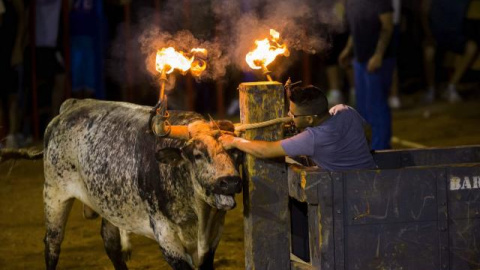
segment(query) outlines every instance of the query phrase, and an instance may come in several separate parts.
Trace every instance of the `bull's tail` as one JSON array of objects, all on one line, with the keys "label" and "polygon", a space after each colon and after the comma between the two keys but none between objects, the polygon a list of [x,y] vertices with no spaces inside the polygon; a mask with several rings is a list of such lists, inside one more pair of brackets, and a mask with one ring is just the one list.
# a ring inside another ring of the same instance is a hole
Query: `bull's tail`
[{"label": "bull's tail", "polygon": [[32,160],[39,159],[43,158],[43,150],[36,149],[32,148],[26,148],[28,149],[23,148],[17,149],[7,148],[3,148],[5,149],[0,149],[0,162],[11,159],[25,159]]}]

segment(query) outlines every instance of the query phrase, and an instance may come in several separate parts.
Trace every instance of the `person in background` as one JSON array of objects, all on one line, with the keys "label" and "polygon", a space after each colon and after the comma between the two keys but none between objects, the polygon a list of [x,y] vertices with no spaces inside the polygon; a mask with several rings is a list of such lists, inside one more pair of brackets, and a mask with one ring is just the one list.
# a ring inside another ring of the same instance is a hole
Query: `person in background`
[{"label": "person in background", "polygon": [[270,158],[287,156],[308,156],[314,161],[316,165],[327,171],[342,171],[354,169],[372,169],[376,167],[365,135],[365,121],[353,108],[343,105],[338,105],[329,110],[326,96],[319,88],[311,86],[293,88],[289,93],[290,107],[289,116],[293,118],[296,128],[303,131],[292,137],[282,140],[272,142],[266,141],[251,141],[229,135],[222,135],[219,139],[225,149],[235,148],[259,158]]},{"label": "person in background", "polygon": [[59,33],[61,16],[62,0],[37,0],[35,3],[35,23],[36,69],[38,84],[43,85],[51,86],[51,96],[50,119],[59,113],[59,109],[61,104],[65,98],[65,72],[64,59],[61,46],[59,46]]},{"label": "person in background", "polygon": [[435,56],[439,50],[446,51],[444,50],[452,51],[459,54],[452,74],[449,78],[447,87],[444,93],[444,98],[451,103],[460,102],[461,98],[457,90],[457,86],[463,76],[477,55],[480,36],[480,14],[478,0],[461,0],[457,1],[439,0],[423,0],[422,11],[422,27],[425,34],[424,45],[424,63],[427,86],[427,92],[425,96],[425,101],[429,103],[433,102],[437,93],[435,78]]},{"label": "person in background", "polygon": [[[338,64],[338,57],[347,42],[349,34],[348,35],[345,18],[345,6],[343,1],[339,1],[335,1],[332,7],[333,20],[328,27],[332,46],[327,55],[326,62],[327,66],[326,71],[329,89],[327,95],[330,106],[342,103],[345,100],[341,90],[342,89],[341,68]],[[352,74],[345,69],[347,77]],[[348,81],[352,83],[353,79]]]},{"label": "person in background", "polygon": [[[23,94],[22,83],[22,71],[24,47],[24,40],[26,28],[26,18],[23,0],[0,0],[0,73],[2,80],[2,84],[0,110],[0,126],[2,137],[9,131],[6,137],[5,146],[9,148],[15,148],[23,146],[24,142],[23,136],[20,131],[21,129],[22,109],[21,102],[21,94]],[[5,116],[6,112],[8,115],[8,122]]]},{"label": "person in background", "polygon": [[339,61],[342,66],[348,66],[354,52],[355,58],[353,63],[355,78],[356,102],[356,107],[361,116],[372,126],[372,149],[377,150],[390,148],[391,133],[391,114],[388,102],[388,97],[392,81],[392,76],[395,65],[395,60],[391,40],[393,29],[393,13],[391,0],[349,0],[347,3],[347,20],[349,24],[351,34],[346,46],[339,57]]},{"label": "person in background", "polygon": [[105,99],[106,95],[105,91],[104,70],[104,49],[105,41],[104,39],[106,27],[106,19],[103,12],[103,1],[95,0],[74,0],[72,6],[70,13],[71,56],[72,84],[72,96],[79,98],[92,98]]},{"label": "person in background", "polygon": [[[396,58],[399,48],[400,38],[400,31],[401,9],[401,0],[392,0],[393,14],[393,19],[394,29],[392,39],[394,53]],[[390,108],[395,109],[399,109],[401,106],[401,101],[399,95],[399,82],[398,67],[396,63],[394,70],[392,84],[390,94],[388,101]]]}]

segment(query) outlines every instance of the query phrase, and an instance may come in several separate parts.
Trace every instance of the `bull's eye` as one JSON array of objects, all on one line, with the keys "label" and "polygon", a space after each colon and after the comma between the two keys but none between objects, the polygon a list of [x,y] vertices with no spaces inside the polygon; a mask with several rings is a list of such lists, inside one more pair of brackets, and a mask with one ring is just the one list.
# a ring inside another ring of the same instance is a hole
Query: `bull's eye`
[{"label": "bull's eye", "polygon": [[194,157],[196,160],[202,159],[204,157],[200,154],[195,154]]}]

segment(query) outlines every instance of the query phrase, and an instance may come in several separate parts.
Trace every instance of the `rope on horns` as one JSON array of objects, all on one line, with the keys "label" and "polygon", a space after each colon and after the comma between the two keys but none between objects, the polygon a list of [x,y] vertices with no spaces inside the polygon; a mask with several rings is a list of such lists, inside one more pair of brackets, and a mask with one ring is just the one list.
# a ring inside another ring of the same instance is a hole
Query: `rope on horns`
[{"label": "rope on horns", "polygon": [[290,117],[281,117],[283,118],[278,118],[262,122],[250,124],[240,124],[236,126],[235,127],[235,132],[239,132],[252,129],[260,128],[264,127],[269,126],[280,123],[287,123],[292,121],[292,118]]}]

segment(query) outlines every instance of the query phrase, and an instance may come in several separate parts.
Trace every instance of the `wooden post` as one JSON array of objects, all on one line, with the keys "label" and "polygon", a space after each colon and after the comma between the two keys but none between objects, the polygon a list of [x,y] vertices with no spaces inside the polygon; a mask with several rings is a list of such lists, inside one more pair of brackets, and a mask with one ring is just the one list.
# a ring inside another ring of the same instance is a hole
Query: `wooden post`
[{"label": "wooden post", "polygon": [[[250,155],[246,155],[244,166],[244,198],[245,256],[246,269],[276,270],[285,269],[290,269],[290,264],[288,196],[287,169],[283,159],[258,159]],[[242,124],[256,123],[282,117],[284,113],[284,89],[282,84],[278,82],[255,82],[253,83],[243,83],[239,85],[240,116]],[[244,138],[249,139],[273,141],[282,139],[283,133],[281,124],[263,128],[246,131]]]}]

